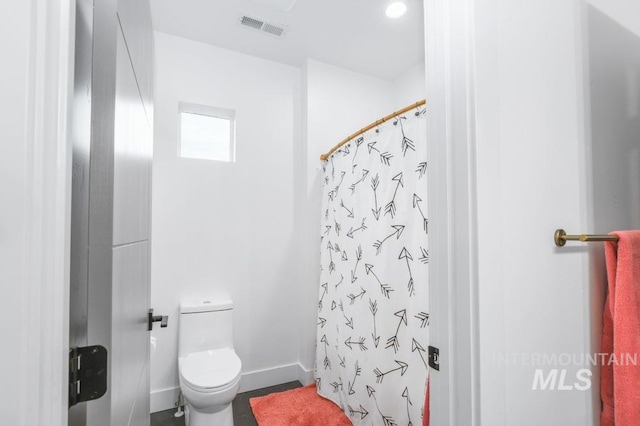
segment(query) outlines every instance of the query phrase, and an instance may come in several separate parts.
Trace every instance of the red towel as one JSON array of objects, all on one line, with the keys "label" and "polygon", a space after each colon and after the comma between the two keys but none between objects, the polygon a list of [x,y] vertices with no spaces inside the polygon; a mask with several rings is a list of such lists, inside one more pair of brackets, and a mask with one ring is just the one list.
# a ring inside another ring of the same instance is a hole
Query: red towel
[{"label": "red towel", "polygon": [[424,407],[423,416],[423,426],[429,426],[430,418],[429,392],[429,388],[430,380],[428,380],[427,385]]},{"label": "red towel", "polygon": [[605,247],[608,282],[608,292],[605,302],[603,320],[602,353],[609,354],[601,367],[601,396],[603,405],[601,415],[601,426],[637,426],[640,418],[640,365],[634,365],[633,359],[640,359],[640,305],[640,231],[625,231],[612,233],[620,238],[618,242],[607,242]]}]

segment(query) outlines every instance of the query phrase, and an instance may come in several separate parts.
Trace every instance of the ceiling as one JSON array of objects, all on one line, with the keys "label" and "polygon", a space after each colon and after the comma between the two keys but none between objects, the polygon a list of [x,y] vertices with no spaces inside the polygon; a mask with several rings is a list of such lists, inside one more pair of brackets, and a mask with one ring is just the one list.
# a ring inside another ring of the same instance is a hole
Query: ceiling
[{"label": "ceiling", "polygon": [[[424,29],[423,4],[421,0],[409,0],[409,12],[402,18],[395,20],[388,19],[384,12],[389,0],[300,0],[290,12],[282,12],[244,0],[151,0],[152,15],[154,30],[275,61],[301,67],[307,57],[312,59],[355,71],[391,80],[395,79],[413,66],[424,60]],[[286,26],[287,30],[281,38],[242,26],[238,23],[243,15]]]}]

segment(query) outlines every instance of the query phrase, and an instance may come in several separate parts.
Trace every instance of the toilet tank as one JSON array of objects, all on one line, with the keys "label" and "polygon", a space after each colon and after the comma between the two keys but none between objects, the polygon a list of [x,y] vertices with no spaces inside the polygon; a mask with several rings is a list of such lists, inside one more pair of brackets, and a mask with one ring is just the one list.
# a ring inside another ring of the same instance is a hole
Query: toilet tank
[{"label": "toilet tank", "polygon": [[225,299],[207,300],[184,302],[180,304],[179,339],[179,356],[183,357],[190,353],[223,348],[233,348],[233,333],[232,324],[233,304],[231,300]]}]

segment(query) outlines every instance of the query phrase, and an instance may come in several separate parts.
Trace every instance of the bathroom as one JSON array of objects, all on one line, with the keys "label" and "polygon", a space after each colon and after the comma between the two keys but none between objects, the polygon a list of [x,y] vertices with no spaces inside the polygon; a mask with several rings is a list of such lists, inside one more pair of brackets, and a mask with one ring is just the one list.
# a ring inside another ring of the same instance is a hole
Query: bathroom
[{"label": "bathroom", "polygon": [[[339,19],[328,16],[336,27],[350,32],[357,12],[359,25],[371,28],[364,39],[377,38],[364,53],[346,49],[331,56],[332,64],[318,60],[329,54],[321,50],[323,43],[335,46],[336,35],[326,34],[306,48],[320,55],[312,58],[298,57],[296,41],[304,37],[300,20],[318,16],[329,5],[296,4],[292,12],[282,12],[251,2],[204,8],[204,1],[190,8],[170,2],[156,2],[151,6],[154,23],[155,76],[151,288],[151,307],[171,319],[179,316],[179,300],[222,297],[234,300],[234,347],[243,364],[240,393],[295,380],[305,385],[313,382],[319,280],[321,175],[319,156],[350,134],[368,124],[425,97],[423,11],[421,2],[415,2],[410,16],[395,22],[385,16],[383,7],[373,7],[362,14],[356,3],[343,7],[344,17]],[[181,102],[235,110],[235,162],[209,161],[176,157],[180,122],[175,110]],[[151,337],[157,339],[151,361],[151,412],[173,408],[178,396],[177,357],[178,327],[155,328]],[[236,19],[243,15],[290,24],[282,39],[239,26]],[[222,37],[216,46],[175,36],[197,26],[200,39]],[[194,16],[215,16],[220,28],[208,34],[208,17],[185,28],[178,25]],[[232,39],[242,51],[257,51],[253,56],[224,47],[225,40]],[[307,31],[327,31],[326,22]],[[278,55],[286,58],[287,63],[266,59]],[[367,66],[359,58],[372,56]],[[352,69],[376,71],[376,76]],[[338,59],[351,68],[335,66]]]},{"label": "bathroom", "polygon": [[[343,60],[330,59],[322,49],[293,60],[276,47],[295,40],[299,25],[293,17],[313,6],[301,0],[287,13],[248,0],[217,4],[152,0],[145,10],[115,0],[95,1],[95,12],[118,13],[130,58],[137,73],[143,108],[128,109],[153,123],[149,233],[114,246],[146,241],[149,252],[146,298],[155,315],[169,317],[166,329],[154,323],[149,346],[148,414],[173,408],[179,396],[178,355],[180,303],[187,300],[227,298],[233,300],[233,343],[242,365],[239,393],[289,382],[313,383],[318,313],[322,163],[318,157],[353,132],[386,115],[425,98],[429,164],[429,281],[430,345],[440,348],[439,371],[430,370],[430,420],[434,425],[534,425],[599,425],[598,368],[592,368],[594,386],[583,391],[533,391],[533,368],[520,354],[581,354],[599,352],[604,273],[602,244],[554,246],[553,231],[604,233],[640,227],[637,191],[638,60],[637,49],[640,32],[640,6],[628,0],[605,1],[409,0],[406,16],[395,21],[384,17],[385,2],[355,1],[315,18],[311,39],[329,41],[340,28],[348,28],[340,47],[326,42],[324,48]],[[2,383],[18,383],[17,389],[3,385],[1,401],[9,424],[71,424],[66,394],[48,389],[62,389],[68,372],[68,349],[77,335],[69,331],[75,305],[69,289],[72,217],[70,198],[73,174],[70,145],[73,74],[83,75],[82,61],[74,61],[73,38],[84,26],[71,24],[90,2],[63,0],[53,5],[43,0],[1,6],[15,17],[1,31],[8,63],[2,83],[3,126],[10,140],[26,140],[24,144],[6,144],[0,186],[6,200],[0,213],[3,266],[0,277],[9,303],[3,313],[2,332],[17,351],[2,354],[3,364],[19,366],[3,373]],[[231,163],[179,157],[180,103],[233,111],[236,140]],[[402,26],[404,43],[374,41],[366,53],[351,49],[369,19],[392,31]],[[240,14],[287,26],[281,38],[239,25]],[[117,73],[115,44],[102,58],[103,73]],[[88,334],[111,336],[118,329],[98,321],[86,329]],[[103,401],[86,402],[86,415],[100,417]],[[112,305],[104,298],[89,306],[89,317]],[[93,22],[95,32],[117,29],[106,20]],[[623,74],[609,74],[601,64],[618,64],[618,53]],[[602,49],[608,36],[626,49]],[[607,113],[619,108],[624,121],[615,123]],[[148,35],[130,35],[145,27]],[[252,41],[241,48],[240,36]],[[34,395],[31,383],[44,390]],[[105,94],[96,91],[92,104]],[[143,16],[141,25],[130,17]]]}]

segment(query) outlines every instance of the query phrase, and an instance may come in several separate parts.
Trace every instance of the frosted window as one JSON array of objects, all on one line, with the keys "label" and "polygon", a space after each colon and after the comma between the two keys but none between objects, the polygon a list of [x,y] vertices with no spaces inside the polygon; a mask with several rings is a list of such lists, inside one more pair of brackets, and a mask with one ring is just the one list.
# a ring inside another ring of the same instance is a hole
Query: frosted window
[{"label": "frosted window", "polygon": [[200,113],[181,111],[180,114],[181,129],[179,154],[181,157],[221,161],[230,162],[234,162],[234,121],[232,117],[222,117]]}]

